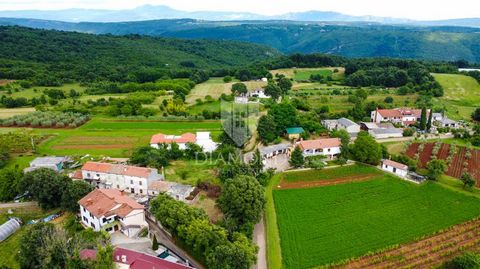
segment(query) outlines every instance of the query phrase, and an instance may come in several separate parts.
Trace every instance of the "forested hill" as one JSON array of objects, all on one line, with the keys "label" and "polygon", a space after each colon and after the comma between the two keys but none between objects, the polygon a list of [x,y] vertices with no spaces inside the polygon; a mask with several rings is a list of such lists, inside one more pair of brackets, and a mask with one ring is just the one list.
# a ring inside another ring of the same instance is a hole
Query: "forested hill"
[{"label": "forested hill", "polygon": [[285,53],[322,53],[335,54],[350,57],[387,57],[452,61],[463,59],[473,62],[480,62],[480,33],[477,28],[447,27],[396,26],[376,24],[356,23],[332,23],[280,21],[235,21],[221,22],[194,20],[190,19],[145,21],[114,23],[72,23],[40,20],[0,18],[0,24],[7,25],[20,25],[37,28],[54,29],[102,34],[110,33],[115,35],[134,34],[188,38],[198,38],[247,41],[273,47]]},{"label": "forested hill", "polygon": [[235,41],[191,40],[170,38],[150,37],[135,35],[124,36],[98,35],[80,33],[33,29],[14,26],[1,26],[0,31],[0,74],[2,78],[44,80],[68,79],[80,81],[87,79],[106,79],[116,81],[126,81],[128,77],[144,70],[157,76],[161,76],[162,72],[179,73],[185,77],[199,69],[211,71],[250,65],[256,61],[262,61],[272,58],[280,54],[276,50],[264,46]]}]

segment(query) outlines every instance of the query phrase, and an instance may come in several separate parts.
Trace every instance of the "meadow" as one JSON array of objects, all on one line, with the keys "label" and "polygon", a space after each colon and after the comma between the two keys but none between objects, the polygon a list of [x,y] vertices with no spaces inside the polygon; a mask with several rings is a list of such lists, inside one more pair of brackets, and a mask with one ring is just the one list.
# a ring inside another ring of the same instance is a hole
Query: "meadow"
[{"label": "meadow", "polygon": [[[223,82],[223,78],[211,78],[207,81],[202,83],[195,86],[191,91],[187,97],[186,102],[191,105],[195,104],[196,100],[199,99],[204,100],[205,96],[209,95],[216,100],[223,94],[231,94],[231,88],[233,84],[240,81],[235,81],[227,83]],[[247,81],[243,82],[249,90],[252,90],[266,86],[267,83],[262,81]]]},{"label": "meadow", "polygon": [[[421,186],[400,180],[390,175],[385,174],[372,180],[346,184],[335,185],[318,188],[282,190],[274,190],[273,194],[282,255],[283,268],[308,268],[337,262],[359,256],[397,244],[402,244],[433,233],[451,226],[480,216],[479,199],[472,196],[467,196],[447,189],[438,184],[429,182]],[[268,234],[276,234],[268,227]],[[322,174],[326,170],[317,172]]]},{"label": "meadow", "polygon": [[[275,75],[277,74],[286,76],[286,77],[294,79],[296,81],[304,81],[309,80],[312,74],[326,76],[332,75],[333,80],[338,81],[343,80],[345,76],[345,69],[342,67],[335,67],[331,68],[292,68],[272,70],[271,71],[272,74]],[[334,73],[335,68],[339,72]]]},{"label": "meadow", "polygon": [[436,99],[434,103],[437,106],[444,108],[448,117],[455,120],[466,119],[470,119],[472,112],[480,105],[480,84],[473,78],[465,75],[449,74],[433,74],[436,80],[441,84],[444,89],[444,96]]}]

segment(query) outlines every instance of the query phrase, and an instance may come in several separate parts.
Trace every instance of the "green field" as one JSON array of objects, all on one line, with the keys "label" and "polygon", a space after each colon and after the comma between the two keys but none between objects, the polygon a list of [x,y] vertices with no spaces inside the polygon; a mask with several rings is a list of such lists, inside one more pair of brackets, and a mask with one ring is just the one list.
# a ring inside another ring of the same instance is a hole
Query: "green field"
[{"label": "green field", "polygon": [[[37,147],[37,153],[49,155],[83,155],[88,154],[99,157],[105,156],[116,157],[128,157],[133,148],[148,145],[152,135],[157,133],[174,134],[180,134],[188,132],[205,131],[211,131],[214,139],[221,133],[221,125],[219,121],[176,122],[167,121],[163,122],[155,121],[119,121],[118,119],[100,118],[94,118],[86,124],[75,129],[33,129],[33,133],[49,137]],[[21,130],[19,128],[0,128],[0,132]]]},{"label": "green field", "polygon": [[465,75],[445,74],[433,74],[436,80],[441,84],[444,89],[444,96],[440,98],[435,99],[435,105],[445,109],[447,116],[455,120],[466,119],[466,120],[470,119],[471,114],[480,104],[480,84],[473,78]]},{"label": "green field", "polygon": [[293,172],[287,172],[283,174],[284,180],[290,182],[306,181],[325,180],[330,180],[342,177],[347,177],[354,176],[360,174],[379,175],[384,174],[380,171],[374,167],[358,164],[353,165],[345,166],[339,168],[335,168],[319,170],[309,170]]},{"label": "green field", "polygon": [[[335,68],[289,68],[283,69],[271,70],[271,73],[274,75],[278,74],[283,75],[296,81],[304,81],[309,80],[312,74],[319,74],[326,77],[327,76],[332,75],[333,80],[340,81],[344,79],[345,75],[344,71],[346,70],[342,67],[337,67]],[[340,72],[333,72],[336,68]]]},{"label": "green field", "polygon": [[305,81],[310,79],[311,75],[320,75],[324,77],[325,77],[329,76],[333,74],[333,71],[328,69],[321,69],[319,70],[300,70],[296,72],[294,72],[294,77],[292,78],[296,81]]},{"label": "green field", "polygon": [[[204,100],[205,96],[209,95],[215,100],[219,98],[223,94],[231,94],[231,89],[232,85],[238,81],[228,83],[224,83],[222,78],[212,78],[207,81],[197,85],[193,88],[188,96],[187,95],[186,102],[189,104],[195,104],[196,99]],[[263,87],[268,83],[260,81],[245,81],[244,83],[250,91],[251,90]]]},{"label": "green field", "polygon": [[0,111],[0,119],[3,119],[13,117],[13,116],[26,114],[35,111],[35,108],[28,107],[26,108],[8,108],[10,109],[5,108],[1,108]]},{"label": "green field", "polygon": [[[293,268],[308,268],[341,261],[349,258],[356,257],[397,244],[405,243],[475,217],[480,215],[479,199],[449,190],[438,184],[429,182],[421,186],[401,180],[386,174],[369,181],[306,189],[274,190],[273,195],[279,232],[283,267],[288,269]],[[275,235],[267,225],[267,234]],[[275,255],[269,251],[269,260],[276,260],[270,256]]]},{"label": "green field", "polygon": [[64,84],[66,85],[58,86],[48,86],[50,87],[37,86],[26,89],[24,89],[17,91],[13,91],[11,95],[9,96],[16,97],[23,97],[27,98],[40,97],[43,93],[44,90],[49,89],[58,89],[63,91],[67,94],[69,93],[71,89],[72,89],[80,93],[83,93],[86,89],[78,84]]}]

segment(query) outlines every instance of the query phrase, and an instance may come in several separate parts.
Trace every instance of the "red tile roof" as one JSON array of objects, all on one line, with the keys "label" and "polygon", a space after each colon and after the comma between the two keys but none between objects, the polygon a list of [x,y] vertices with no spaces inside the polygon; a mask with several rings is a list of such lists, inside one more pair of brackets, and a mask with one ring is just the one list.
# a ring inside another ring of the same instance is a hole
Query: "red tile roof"
[{"label": "red tile roof", "polygon": [[169,144],[174,142],[177,143],[186,143],[190,142],[191,143],[195,143],[196,141],[196,135],[191,133],[187,133],[180,135],[182,136],[167,135],[159,133],[160,134],[153,135],[151,139],[150,144],[162,144],[164,143]]},{"label": "red tile roof", "polygon": [[79,180],[83,179],[82,173],[81,170],[76,170],[72,176],[72,179],[75,180]]},{"label": "red tile roof", "polygon": [[339,147],[341,144],[341,140],[338,138],[325,138],[327,139],[323,139],[309,140],[299,141],[298,144],[302,150],[311,149],[319,149],[319,148],[323,149],[328,148]]},{"label": "red tile roof", "polygon": [[383,164],[386,165],[397,168],[398,169],[404,170],[408,170],[408,166],[404,164],[400,163],[390,160],[385,160],[384,159]]},{"label": "red tile roof", "polygon": [[132,269],[190,269],[191,267],[176,263],[164,260],[153,256],[122,248],[117,247],[114,251],[114,262],[120,263],[128,265]]},{"label": "red tile roof", "polygon": [[404,116],[414,116],[418,118],[421,117],[421,110],[419,109],[402,108],[399,108],[395,109],[379,109],[377,110],[379,114],[383,117],[390,118],[394,117],[397,118],[401,118]]},{"label": "red tile roof", "polygon": [[147,178],[150,176],[154,169],[142,167],[124,165],[120,164],[114,164],[95,162],[86,162],[82,168],[82,170],[96,172],[115,174],[121,175],[138,177],[143,178]]},{"label": "red tile roof", "polygon": [[85,208],[91,213],[97,217],[116,215],[123,217],[127,216],[131,212],[136,209],[144,209],[144,206],[138,203],[126,195],[122,192],[116,189],[95,189],[80,200],[79,204]]},{"label": "red tile roof", "polygon": [[85,249],[80,251],[79,255],[82,260],[88,260],[86,259],[92,260],[96,260],[96,255],[97,251],[92,249]]}]

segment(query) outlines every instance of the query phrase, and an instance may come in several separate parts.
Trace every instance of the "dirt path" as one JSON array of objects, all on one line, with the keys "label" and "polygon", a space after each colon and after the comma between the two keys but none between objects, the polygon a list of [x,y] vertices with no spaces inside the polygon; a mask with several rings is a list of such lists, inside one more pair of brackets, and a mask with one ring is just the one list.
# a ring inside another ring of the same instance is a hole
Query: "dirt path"
[{"label": "dirt path", "polygon": [[281,183],[275,189],[287,189],[306,188],[310,188],[324,186],[334,185],[347,183],[370,180],[379,174],[365,174],[363,175],[353,176],[333,179],[333,180],[306,181],[288,182],[282,179]]},{"label": "dirt path", "polygon": [[267,269],[266,252],[266,245],[265,228],[265,224],[263,216],[259,223],[255,225],[253,237],[253,241],[258,245],[259,249],[257,256],[257,263],[251,267],[253,268],[251,269]]},{"label": "dirt path", "polygon": [[468,250],[480,250],[480,219],[479,219],[456,225],[445,231],[430,237],[383,252],[359,258],[352,261],[344,265],[333,267],[336,268],[415,268],[430,268],[438,266],[451,259]]},{"label": "dirt path", "polygon": [[37,202],[23,202],[21,203],[0,203],[0,207],[1,209],[18,208],[29,207],[33,206],[37,206]]}]

